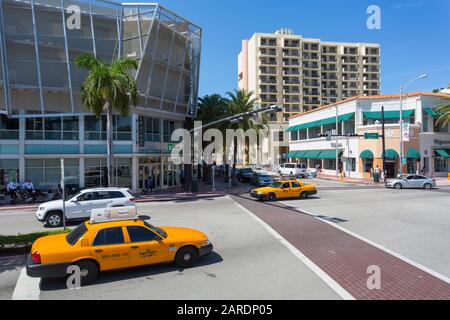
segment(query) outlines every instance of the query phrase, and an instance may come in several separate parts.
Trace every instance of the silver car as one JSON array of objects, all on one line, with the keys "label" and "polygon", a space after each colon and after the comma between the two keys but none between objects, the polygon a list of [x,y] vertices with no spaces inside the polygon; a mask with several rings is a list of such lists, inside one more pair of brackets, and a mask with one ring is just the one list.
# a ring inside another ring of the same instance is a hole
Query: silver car
[{"label": "silver car", "polygon": [[434,179],[425,176],[414,174],[410,174],[408,175],[403,175],[397,178],[393,178],[387,179],[385,183],[385,187],[390,188],[400,189],[405,188],[415,188],[430,189],[436,187],[436,183]]}]

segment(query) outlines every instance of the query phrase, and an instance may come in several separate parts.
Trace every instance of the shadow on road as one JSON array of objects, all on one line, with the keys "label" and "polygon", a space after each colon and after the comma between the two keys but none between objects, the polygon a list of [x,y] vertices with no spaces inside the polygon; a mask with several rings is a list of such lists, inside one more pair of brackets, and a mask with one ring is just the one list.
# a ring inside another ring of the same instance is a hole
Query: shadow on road
[{"label": "shadow on road", "polygon": [[[174,264],[165,264],[136,267],[128,269],[104,272],[99,274],[97,281],[89,286],[94,286],[121,281],[144,277],[151,280],[153,276],[157,276],[161,274],[169,273],[178,271],[181,275],[185,269],[180,268]],[[40,291],[50,291],[67,289],[65,278],[58,278],[56,279],[41,279],[40,286]],[[197,265],[189,269],[197,269],[206,266],[222,262],[223,258],[216,252],[213,252],[207,256],[199,258]]]}]

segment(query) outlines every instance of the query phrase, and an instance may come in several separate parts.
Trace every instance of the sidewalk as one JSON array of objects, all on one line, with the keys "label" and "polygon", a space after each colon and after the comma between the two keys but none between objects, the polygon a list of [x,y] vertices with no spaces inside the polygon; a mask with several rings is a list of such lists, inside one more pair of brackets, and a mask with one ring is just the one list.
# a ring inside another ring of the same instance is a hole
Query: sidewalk
[{"label": "sidewalk", "polygon": [[[177,187],[160,190],[155,190],[151,193],[147,195],[136,195],[136,203],[155,202],[178,201],[190,201],[223,196],[229,194],[239,194],[248,191],[248,187],[243,185],[234,186],[230,190],[228,183],[216,182],[216,190],[212,192],[212,185],[207,185],[203,182],[199,182],[198,187],[198,193],[187,191],[180,187]],[[21,205],[5,205],[0,206],[0,212],[15,211],[21,210],[26,211],[35,211],[39,206],[39,204],[25,204]]]},{"label": "sidewalk", "polygon": [[[362,184],[366,185],[384,187],[384,183],[380,181],[379,183],[375,183],[372,179],[350,178],[340,178],[335,176],[329,175],[323,175],[323,174],[318,177],[318,179],[320,179],[347,183],[354,184]],[[449,187],[450,185],[450,181],[448,178],[444,177],[436,177],[438,178],[434,178],[438,187]]]}]

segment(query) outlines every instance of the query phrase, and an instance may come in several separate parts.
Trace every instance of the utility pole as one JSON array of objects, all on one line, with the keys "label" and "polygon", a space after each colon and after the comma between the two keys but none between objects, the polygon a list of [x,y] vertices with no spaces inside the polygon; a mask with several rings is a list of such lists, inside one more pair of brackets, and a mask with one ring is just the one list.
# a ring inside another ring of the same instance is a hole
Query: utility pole
[{"label": "utility pole", "polygon": [[382,164],[385,180],[386,180],[386,165],[385,146],[385,125],[384,110],[384,106],[381,107],[382,113]]}]

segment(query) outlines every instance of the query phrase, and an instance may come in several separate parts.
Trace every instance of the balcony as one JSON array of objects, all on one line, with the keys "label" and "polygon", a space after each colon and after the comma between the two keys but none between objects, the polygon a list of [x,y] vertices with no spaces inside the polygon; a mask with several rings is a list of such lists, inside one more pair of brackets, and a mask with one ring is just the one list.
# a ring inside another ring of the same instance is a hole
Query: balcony
[{"label": "balcony", "polygon": [[294,78],[290,80],[284,80],[283,83],[285,85],[299,85],[300,83],[300,82],[297,78],[297,80]]},{"label": "balcony", "polygon": [[294,75],[298,76],[300,75],[300,71],[296,69],[283,69],[283,74],[286,75]]}]

